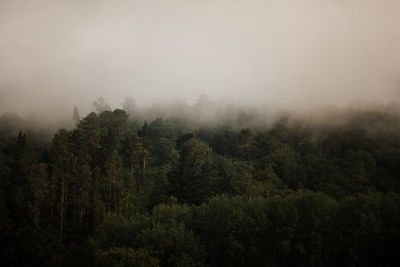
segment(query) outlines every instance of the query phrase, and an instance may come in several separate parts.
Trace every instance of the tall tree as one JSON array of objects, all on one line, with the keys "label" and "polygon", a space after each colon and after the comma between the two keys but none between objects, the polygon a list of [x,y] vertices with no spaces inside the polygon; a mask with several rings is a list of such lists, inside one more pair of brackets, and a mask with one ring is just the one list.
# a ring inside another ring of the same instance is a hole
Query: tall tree
[{"label": "tall tree", "polygon": [[74,106],[73,114],[72,118],[75,123],[78,123],[80,120],[80,116],[77,106]]},{"label": "tall tree", "polygon": [[209,177],[207,174],[206,167],[210,162],[212,154],[210,147],[197,138],[194,137],[183,143],[180,149],[180,159],[178,164],[171,173],[169,178],[173,195],[177,197],[180,202],[184,203],[199,204],[204,201],[209,197]]},{"label": "tall tree", "polygon": [[111,109],[111,107],[107,104],[105,102],[103,98],[101,97],[99,97],[97,101],[93,101],[92,106],[96,113],[99,114],[103,112],[104,111],[110,111]]},{"label": "tall tree", "polygon": [[71,172],[73,169],[73,160],[74,156],[70,148],[69,137],[69,133],[64,129],[62,129],[54,136],[51,149],[53,162],[52,171],[53,180],[56,184],[56,188],[58,188],[59,194],[59,229],[58,236],[62,240],[64,227],[66,217],[66,213],[68,197],[68,187],[70,180],[71,176]]}]

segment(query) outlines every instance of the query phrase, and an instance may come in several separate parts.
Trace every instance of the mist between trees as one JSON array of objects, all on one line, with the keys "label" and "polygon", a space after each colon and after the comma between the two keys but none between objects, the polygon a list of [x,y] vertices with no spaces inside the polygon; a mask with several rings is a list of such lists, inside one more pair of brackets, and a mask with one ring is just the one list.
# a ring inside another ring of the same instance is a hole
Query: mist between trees
[{"label": "mist between trees", "polygon": [[287,266],[389,266],[396,260],[400,242],[400,116],[397,104],[355,109],[325,108],[315,112],[270,112],[266,109],[223,106],[202,96],[195,105],[168,104],[139,109],[131,98],[126,98],[122,109],[111,109],[102,98],[93,102],[93,112],[82,116],[77,108],[71,109],[71,119],[66,129],[47,129],[10,114],[1,116],[0,133],[0,260],[3,266]]},{"label": "mist between trees", "polygon": [[[294,105],[289,106],[276,104],[233,104],[232,102],[212,99],[203,94],[198,97],[196,102],[192,104],[180,99],[149,105],[141,105],[131,97],[125,97],[119,108],[129,115],[128,120],[142,126],[145,121],[150,122],[158,120],[165,120],[184,124],[188,131],[200,128],[211,128],[221,126],[228,126],[237,130],[245,128],[266,129],[270,128],[279,121],[285,120],[289,124],[301,124],[308,127],[315,126],[341,126],[347,124],[368,113],[380,114],[384,117],[396,115],[400,112],[400,105],[396,102],[359,102],[343,106],[316,104],[307,107],[302,105],[298,106]],[[29,115],[22,116],[14,112],[6,112],[0,115],[1,130],[4,134],[9,133],[15,136],[20,130],[35,133],[45,139],[51,139],[52,135],[60,128],[72,129],[84,114],[80,110],[90,110],[86,115],[91,112],[99,114],[104,111],[111,111],[112,107],[100,96],[89,106],[72,106],[69,115],[63,113],[57,114],[45,114],[33,112]],[[384,128],[393,132],[399,131],[397,125],[386,123]],[[372,131],[383,127],[373,127]]]}]

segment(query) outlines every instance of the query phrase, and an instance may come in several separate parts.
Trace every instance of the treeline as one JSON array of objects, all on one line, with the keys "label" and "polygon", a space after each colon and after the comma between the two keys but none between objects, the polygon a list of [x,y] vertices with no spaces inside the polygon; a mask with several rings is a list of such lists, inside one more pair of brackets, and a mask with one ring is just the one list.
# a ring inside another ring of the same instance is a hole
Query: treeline
[{"label": "treeline", "polygon": [[125,111],[117,109],[90,114],[77,122],[76,127],[70,130],[60,129],[47,145],[41,138],[32,138],[21,132],[13,138],[3,133],[0,138],[0,234],[2,266],[268,266],[338,266],[345,265],[368,266],[389,266],[400,249],[400,130],[400,116],[395,112],[364,111],[356,112],[343,124],[325,123],[310,123],[283,117],[266,130],[261,127],[238,129],[223,125],[199,128],[182,119],[157,119],[143,124],[129,117]]}]

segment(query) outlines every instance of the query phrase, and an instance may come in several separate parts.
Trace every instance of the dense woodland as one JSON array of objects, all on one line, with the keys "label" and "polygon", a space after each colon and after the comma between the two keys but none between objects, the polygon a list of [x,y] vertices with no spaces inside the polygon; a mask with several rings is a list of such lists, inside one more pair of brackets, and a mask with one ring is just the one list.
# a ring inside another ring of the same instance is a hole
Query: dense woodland
[{"label": "dense woodland", "polygon": [[0,124],[0,252],[1,266],[395,266],[400,248],[400,116],[397,111],[354,111],[341,123],[315,123],[283,116],[267,127],[256,126],[243,128],[226,124],[200,126],[179,118],[160,118],[144,122],[137,120],[131,111],[100,109],[80,119],[76,109],[74,113],[75,128],[58,130],[50,140],[43,138],[43,134],[20,128],[16,134],[10,130],[10,122]]}]

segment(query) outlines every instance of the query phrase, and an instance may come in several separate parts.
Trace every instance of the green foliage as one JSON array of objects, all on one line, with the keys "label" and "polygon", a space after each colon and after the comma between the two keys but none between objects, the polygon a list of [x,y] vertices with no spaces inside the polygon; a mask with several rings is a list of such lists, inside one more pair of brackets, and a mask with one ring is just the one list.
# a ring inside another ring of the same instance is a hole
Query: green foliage
[{"label": "green foliage", "polygon": [[192,231],[186,230],[184,223],[174,223],[170,225],[153,222],[151,227],[143,230],[139,238],[142,242],[143,247],[151,251],[159,259],[162,266],[199,266],[202,259],[202,248],[198,240],[198,239]]},{"label": "green foliage", "polygon": [[180,152],[180,158],[179,163],[172,172],[169,179],[173,194],[181,203],[194,203],[198,204],[206,200],[210,195],[209,190],[210,180],[209,182],[210,177],[206,173],[206,168],[211,159],[212,151],[207,145],[196,138],[192,138],[181,145]]},{"label": "green foliage", "polygon": [[[62,129],[55,133],[51,142],[43,146],[42,139],[14,129],[12,139],[7,131],[9,124],[0,127],[0,265],[5,266],[76,266],[315,266],[389,266],[396,261],[400,242],[400,137],[398,131],[399,115],[374,113],[355,113],[348,122],[340,126],[310,124],[285,118],[279,120],[269,129],[233,129],[225,126],[196,128],[188,122],[172,119],[158,119],[149,122],[129,121],[124,110],[111,111],[101,98],[95,104],[98,114],[91,113],[77,122],[76,128],[69,130]],[[129,100],[126,107],[133,115],[136,109]]]}]

